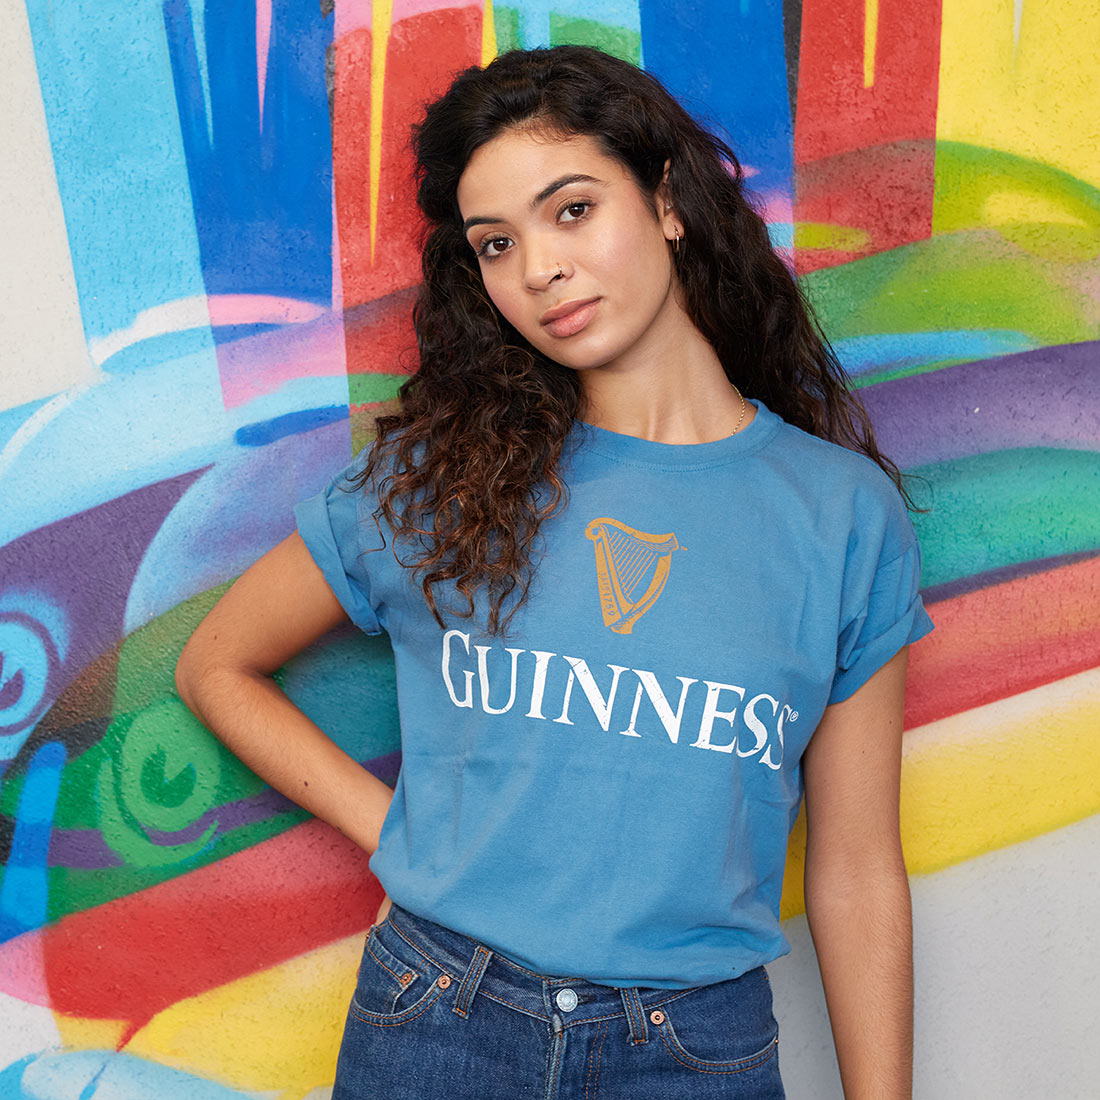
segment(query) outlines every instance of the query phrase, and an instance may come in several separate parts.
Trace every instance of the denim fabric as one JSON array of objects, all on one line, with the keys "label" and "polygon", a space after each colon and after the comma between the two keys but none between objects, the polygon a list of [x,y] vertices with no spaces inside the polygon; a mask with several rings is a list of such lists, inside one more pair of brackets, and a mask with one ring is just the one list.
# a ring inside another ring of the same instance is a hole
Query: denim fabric
[{"label": "denim fabric", "polygon": [[762,966],[732,980],[683,990],[602,986],[576,978],[536,974],[469,938],[394,906],[386,920],[369,931],[341,1048],[332,1100],[623,1100],[783,1100],[770,984]]}]

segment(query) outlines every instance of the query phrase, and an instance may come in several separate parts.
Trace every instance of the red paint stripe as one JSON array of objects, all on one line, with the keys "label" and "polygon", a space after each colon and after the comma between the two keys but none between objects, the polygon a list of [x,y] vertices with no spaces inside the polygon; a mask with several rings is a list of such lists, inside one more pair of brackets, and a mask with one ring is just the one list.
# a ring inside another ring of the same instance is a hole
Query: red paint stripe
[{"label": "red paint stripe", "polygon": [[[336,42],[336,86],[333,116],[334,174],[344,308],[351,309],[417,283],[420,278],[418,241],[419,217],[413,194],[413,165],[409,144],[410,126],[422,116],[423,105],[444,90],[456,72],[481,61],[481,9],[466,7],[427,12],[394,23],[389,41],[384,95],[380,193],[377,211],[376,246],[372,261],[370,237],[370,139],[371,31],[361,28]],[[401,363],[384,362],[368,328],[359,325],[347,332],[347,362],[350,373],[370,369],[396,373],[402,369]]]},{"label": "red paint stripe", "polygon": [[864,40],[865,0],[803,0],[795,137],[795,161],[800,164],[867,147],[895,142],[935,138],[941,19],[941,0],[880,0],[874,84],[864,88]]},{"label": "red paint stripe", "polygon": [[348,359],[348,374],[379,372],[390,374],[414,370],[417,365],[415,352],[416,338],[412,323],[412,306],[415,300],[415,290],[410,288],[377,299],[363,306],[344,310],[344,334],[347,348],[355,347],[354,360]]},{"label": "red paint stripe", "polygon": [[1100,666],[1100,557],[1006,582],[932,605],[928,610],[936,625],[936,631],[911,648],[905,726],[913,727],[995,701]]},{"label": "red paint stripe", "polygon": [[[797,176],[794,221],[857,226],[870,232],[874,253],[930,236],[934,187],[934,159],[930,151],[914,159],[897,155],[897,149],[920,148],[935,141],[941,18],[941,0],[880,0],[873,86],[864,88],[865,0],[803,0],[794,150]],[[796,262],[800,272],[856,257],[842,253],[812,252]]]},{"label": "red paint stripe", "polygon": [[931,183],[934,171],[935,149],[933,140],[918,142],[899,142],[838,155],[798,167],[798,195],[795,218],[800,223],[812,223],[861,229],[867,234],[867,242],[845,251],[828,248],[807,248],[796,239],[795,270],[801,275],[930,238],[932,229]]},{"label": "red paint stripe", "polygon": [[[365,929],[373,919],[384,892],[368,869],[368,855],[328,826],[312,820],[259,845],[155,887],[70,916],[32,935],[0,947],[0,973],[5,991],[73,1016],[130,1020],[130,1035],[167,1006]],[[40,945],[45,979],[44,989],[32,965]]]}]

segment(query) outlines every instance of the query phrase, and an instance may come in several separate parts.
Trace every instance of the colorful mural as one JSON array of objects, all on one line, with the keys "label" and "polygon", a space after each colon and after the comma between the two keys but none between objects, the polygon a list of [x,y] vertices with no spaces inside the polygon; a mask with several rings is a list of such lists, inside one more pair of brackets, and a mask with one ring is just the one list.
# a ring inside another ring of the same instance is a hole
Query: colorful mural
[{"label": "colorful mural", "polygon": [[[939,1008],[946,1032],[920,1020],[957,912],[988,891],[995,867],[1001,904],[988,928],[1065,962],[1020,994],[1069,1005],[1027,1025],[972,955],[957,962],[989,1018],[975,1047],[928,1053],[918,1073],[918,1096],[1033,1096],[1032,1080],[1067,1081],[1063,1097],[1092,1095],[1100,1065],[1088,1065],[1097,1008],[1054,982],[1096,950],[1067,922],[1045,940],[1033,887],[1041,850],[1045,892],[1095,906],[1100,895],[1068,868],[1091,861],[1100,815],[1100,102],[1100,12],[1090,0],[920,0],[680,0],[514,0],[323,0],[309,5],[276,0],[29,0],[0,9],[0,134],[15,157],[0,167],[0,301],[0,1096],[14,1100],[326,1097],[362,937],[381,896],[362,852],[264,786],[201,727],[173,692],[173,665],[189,632],[234,576],[292,529],[291,505],[319,488],[365,438],[370,413],[393,396],[412,360],[409,310],[419,273],[406,132],[419,107],[459,69],[517,45],[591,43],[650,69],[739,150],[777,246],[791,261],[873,416],[882,448],[915,478],[925,597],[938,630],[912,653],[904,770],[904,837],[918,915],[918,1026],[957,1045],[951,1006]],[[288,694],[375,774],[392,783],[399,766],[392,660],[385,642],[342,631],[301,655],[278,673]],[[795,1029],[784,1056],[791,1097],[840,1096],[829,1054]],[[784,907],[793,941],[803,941],[797,828]],[[795,1003],[808,979],[790,967],[777,986]]]}]

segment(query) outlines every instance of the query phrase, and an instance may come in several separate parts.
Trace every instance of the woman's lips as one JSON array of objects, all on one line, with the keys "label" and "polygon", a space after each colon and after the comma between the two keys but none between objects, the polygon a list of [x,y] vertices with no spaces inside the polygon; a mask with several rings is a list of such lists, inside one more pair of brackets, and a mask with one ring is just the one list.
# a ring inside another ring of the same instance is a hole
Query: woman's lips
[{"label": "woman's lips", "polygon": [[593,317],[599,303],[599,298],[587,302],[579,303],[576,309],[562,316],[544,323],[544,328],[552,335],[559,338],[569,337],[578,333],[585,328]]}]

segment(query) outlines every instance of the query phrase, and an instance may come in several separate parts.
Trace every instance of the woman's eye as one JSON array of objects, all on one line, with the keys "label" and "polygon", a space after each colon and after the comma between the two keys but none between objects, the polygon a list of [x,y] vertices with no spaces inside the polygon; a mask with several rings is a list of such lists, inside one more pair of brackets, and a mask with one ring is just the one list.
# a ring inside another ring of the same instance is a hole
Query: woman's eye
[{"label": "woman's eye", "polygon": [[592,203],[585,201],[572,202],[564,208],[559,216],[562,220],[569,221],[578,220],[586,215]]},{"label": "woman's eye", "polygon": [[477,253],[479,257],[495,258],[503,253],[511,243],[509,238],[502,237],[488,239],[482,243]]}]

